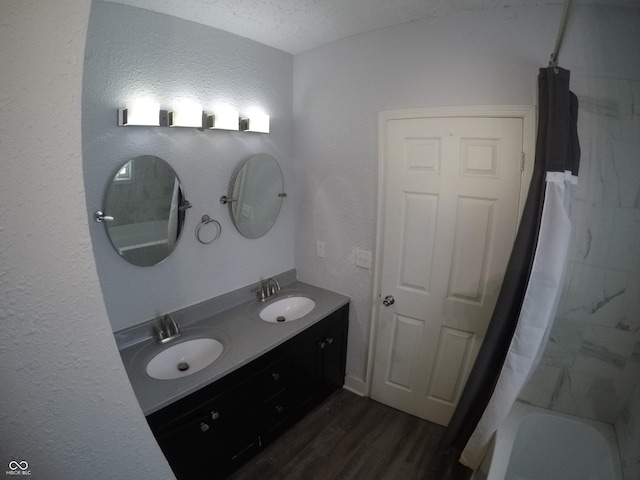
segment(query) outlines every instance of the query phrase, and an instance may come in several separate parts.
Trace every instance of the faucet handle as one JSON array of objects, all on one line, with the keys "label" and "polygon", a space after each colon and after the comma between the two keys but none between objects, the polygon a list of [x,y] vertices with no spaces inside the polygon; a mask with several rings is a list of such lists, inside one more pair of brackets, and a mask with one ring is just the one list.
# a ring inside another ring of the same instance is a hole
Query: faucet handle
[{"label": "faucet handle", "polygon": [[259,301],[263,302],[266,300],[267,296],[267,288],[265,282],[262,282],[260,287],[256,290],[256,296]]},{"label": "faucet handle", "polygon": [[154,331],[155,337],[157,342],[162,343],[164,343],[166,336],[164,329],[161,324],[160,326],[156,326],[154,327]]}]

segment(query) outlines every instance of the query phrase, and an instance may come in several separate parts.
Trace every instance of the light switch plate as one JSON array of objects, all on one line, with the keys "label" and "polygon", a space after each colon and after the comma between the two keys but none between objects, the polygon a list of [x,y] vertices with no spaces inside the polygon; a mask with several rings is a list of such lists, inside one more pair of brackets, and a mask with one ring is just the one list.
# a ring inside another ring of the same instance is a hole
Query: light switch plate
[{"label": "light switch plate", "polygon": [[362,268],[367,269],[371,269],[371,252],[357,248],[355,251],[355,265]]},{"label": "light switch plate", "polygon": [[319,240],[317,240],[317,245],[316,254],[318,257],[323,258],[325,257],[325,243]]}]

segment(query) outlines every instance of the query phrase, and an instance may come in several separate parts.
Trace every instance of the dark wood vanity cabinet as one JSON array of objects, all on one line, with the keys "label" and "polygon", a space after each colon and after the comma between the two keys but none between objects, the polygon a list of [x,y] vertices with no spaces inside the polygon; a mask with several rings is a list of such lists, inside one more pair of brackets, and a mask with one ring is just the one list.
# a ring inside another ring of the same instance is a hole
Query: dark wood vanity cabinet
[{"label": "dark wood vanity cabinet", "polygon": [[348,327],[348,304],[264,355],[208,386],[148,416],[147,420],[177,478],[181,480],[224,478],[288,428],[344,383]]}]

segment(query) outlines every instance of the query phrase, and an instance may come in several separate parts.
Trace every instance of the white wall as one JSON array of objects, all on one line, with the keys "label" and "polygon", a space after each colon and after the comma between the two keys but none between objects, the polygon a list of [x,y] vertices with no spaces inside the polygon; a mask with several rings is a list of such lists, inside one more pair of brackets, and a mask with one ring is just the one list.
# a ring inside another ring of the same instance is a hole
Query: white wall
[{"label": "white wall", "polygon": [[[339,291],[353,297],[349,342],[347,373],[358,380],[365,380],[371,309],[372,273],[353,266],[352,257],[354,246],[374,251],[377,184],[377,116],[380,111],[408,108],[467,105],[533,105],[536,101],[535,85],[538,69],[546,66],[554,43],[561,10],[560,5],[465,12],[365,33],[294,56],[294,105],[296,166],[296,183],[301,199],[296,214],[296,267],[302,280]],[[560,64],[572,72],[572,76],[633,78],[637,53],[627,36],[637,18],[625,10],[576,7],[572,11],[560,57]],[[326,259],[315,257],[316,238],[326,243]]]},{"label": "white wall", "polygon": [[[89,225],[97,269],[110,320],[115,331],[222,294],[294,268],[293,206],[297,198],[291,194],[284,200],[281,213],[271,230],[263,238],[251,240],[239,235],[232,222],[228,207],[219,203],[220,196],[227,194],[232,176],[244,159],[255,153],[268,153],[277,159],[283,171],[286,191],[292,184],[292,109],[293,57],[289,54],[228,33],[174,17],[113,3],[97,1],[93,3],[88,29],[83,90],[83,151],[87,214],[103,208],[106,188],[120,166],[136,155],[156,155],[166,160],[177,172],[193,208],[187,211],[185,228],[174,252],[163,262],[153,267],[139,267],[128,264],[112,248],[103,225],[93,222]],[[175,99],[186,98],[199,102],[208,112],[224,102],[244,113],[258,106],[271,116],[271,133],[267,135],[252,133],[171,128],[116,127],[116,109],[140,95],[150,96],[167,109]],[[222,224],[222,236],[213,244],[206,246],[197,242],[194,231],[204,213]]]},{"label": "white wall", "polygon": [[[377,123],[379,111],[420,107],[471,105],[533,105],[537,70],[549,55],[553,25],[559,10],[551,8],[541,10],[511,9],[461,13],[379,30],[352,37],[296,56],[294,67],[294,105],[297,181],[302,200],[296,213],[296,266],[301,279],[352,296],[347,373],[360,380],[365,380],[371,308],[372,272],[352,266],[353,247],[375,250],[375,231],[378,153]],[[315,239],[326,242],[326,259],[315,257]]]},{"label": "white wall", "polygon": [[174,478],[147,425],[130,386],[112,336],[96,274],[86,220],[81,154],[80,98],[85,37],[89,13],[89,3],[79,0],[48,2],[32,0],[4,0],[0,4],[0,90],[0,134],[2,174],[0,178],[0,362],[1,367],[0,422],[0,471],[8,470],[9,461],[28,461],[31,478],[60,480],[88,478],[110,480],[118,478]]}]

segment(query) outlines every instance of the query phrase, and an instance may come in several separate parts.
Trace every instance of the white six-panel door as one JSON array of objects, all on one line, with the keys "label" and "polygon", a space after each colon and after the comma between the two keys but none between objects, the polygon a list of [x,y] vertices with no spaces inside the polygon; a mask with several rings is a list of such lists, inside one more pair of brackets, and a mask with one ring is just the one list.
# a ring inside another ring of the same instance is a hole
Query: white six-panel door
[{"label": "white six-panel door", "polygon": [[387,296],[393,297],[393,304],[379,309],[371,396],[380,402],[442,425],[448,424],[478,350],[490,319],[515,236],[521,188],[521,158],[523,150],[523,120],[519,118],[445,118],[398,119],[386,121],[383,131],[384,195],[384,222],[380,285],[381,300]]}]

